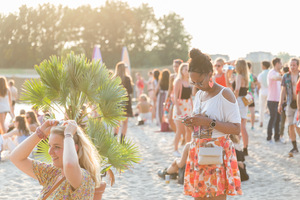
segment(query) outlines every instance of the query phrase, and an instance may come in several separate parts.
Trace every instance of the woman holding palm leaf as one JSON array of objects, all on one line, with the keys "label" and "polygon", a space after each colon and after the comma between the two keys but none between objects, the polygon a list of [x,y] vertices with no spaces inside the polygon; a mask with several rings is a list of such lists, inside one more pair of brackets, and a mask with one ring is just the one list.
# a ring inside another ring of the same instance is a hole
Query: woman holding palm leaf
[{"label": "woman holding palm leaf", "polygon": [[[47,120],[32,135],[17,147],[12,153],[10,159],[19,169],[28,175],[38,180],[43,187],[38,199],[46,199],[50,197],[53,199],[85,199],[89,200],[94,198],[95,187],[99,186],[101,181],[100,174],[100,159],[96,149],[82,130],[77,125],[75,121],[68,120],[61,126],[57,126],[58,122],[57,120]],[[49,153],[52,159],[53,163],[49,164],[30,159],[28,157],[35,146],[39,143],[41,139],[46,139],[49,135],[49,144],[50,146]],[[54,187],[58,188],[52,192],[51,192]]]}]

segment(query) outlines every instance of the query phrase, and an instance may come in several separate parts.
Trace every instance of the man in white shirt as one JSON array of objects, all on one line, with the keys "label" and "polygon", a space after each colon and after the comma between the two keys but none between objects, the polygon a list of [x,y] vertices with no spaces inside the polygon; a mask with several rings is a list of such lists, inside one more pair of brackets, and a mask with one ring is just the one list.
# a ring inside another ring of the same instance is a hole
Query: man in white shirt
[{"label": "man in white shirt", "polygon": [[267,107],[268,86],[267,75],[268,77],[269,68],[271,65],[272,64],[268,61],[264,61],[261,63],[262,71],[258,76],[257,80],[258,80],[259,99],[259,117],[260,127],[263,127],[263,123],[265,110]]}]

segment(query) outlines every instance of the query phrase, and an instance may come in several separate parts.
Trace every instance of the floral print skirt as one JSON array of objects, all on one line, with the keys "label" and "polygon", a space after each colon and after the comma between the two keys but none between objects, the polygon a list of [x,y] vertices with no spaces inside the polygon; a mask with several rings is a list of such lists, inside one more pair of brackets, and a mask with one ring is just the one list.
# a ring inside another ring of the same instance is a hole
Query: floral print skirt
[{"label": "floral print skirt", "polygon": [[172,115],[174,121],[175,120],[183,120],[181,119],[187,116],[190,116],[192,112],[192,104],[191,99],[180,99],[179,102],[179,106],[181,113],[181,115],[178,115],[177,112],[177,108],[174,102],[173,117]]},{"label": "floral print skirt", "polygon": [[[242,195],[240,176],[235,150],[232,142],[229,138],[225,137],[219,137],[217,138],[208,138],[202,139],[196,138],[191,144],[188,157],[186,164],[185,174],[184,181],[184,194],[194,197],[213,197],[225,194],[234,196],[235,195]],[[199,147],[204,147],[208,144],[215,146],[222,146],[224,150],[223,164],[219,165],[198,165],[198,153]]]}]

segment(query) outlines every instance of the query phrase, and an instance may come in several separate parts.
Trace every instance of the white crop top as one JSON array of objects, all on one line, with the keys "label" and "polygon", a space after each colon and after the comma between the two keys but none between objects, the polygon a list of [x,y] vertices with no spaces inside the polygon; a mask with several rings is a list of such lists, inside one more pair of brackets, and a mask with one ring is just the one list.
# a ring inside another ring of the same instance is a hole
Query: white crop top
[{"label": "white crop top", "polygon": [[[207,115],[209,118],[214,119],[218,121],[225,122],[237,123],[241,123],[241,118],[240,116],[239,109],[237,101],[233,103],[227,100],[222,94],[222,93],[225,88],[223,88],[218,94],[211,98],[205,101],[200,102],[201,95],[203,91],[201,90],[200,90],[196,93],[194,103],[193,110],[193,114],[197,114],[201,113]],[[221,137],[227,135],[214,129],[212,133],[212,138]],[[201,104],[201,109],[200,107]]]}]

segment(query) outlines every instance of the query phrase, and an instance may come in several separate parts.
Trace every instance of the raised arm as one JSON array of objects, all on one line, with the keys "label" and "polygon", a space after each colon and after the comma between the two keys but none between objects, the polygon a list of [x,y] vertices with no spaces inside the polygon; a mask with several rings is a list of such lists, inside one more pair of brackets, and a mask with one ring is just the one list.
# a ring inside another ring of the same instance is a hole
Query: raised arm
[{"label": "raised arm", "polygon": [[78,149],[78,145],[75,145],[75,143],[73,139],[74,134],[83,134],[81,133],[76,133],[78,128],[76,122],[74,121],[67,121],[65,124],[67,125],[63,135],[65,135],[64,140],[63,161],[63,171],[66,178],[73,188],[74,189],[78,188],[81,184],[82,180],[82,175],[81,171],[78,157],[77,153]]},{"label": "raised arm", "polygon": [[3,135],[3,139],[6,139],[15,135],[18,135],[19,131],[16,129],[15,129],[11,131],[10,132]]},{"label": "raised arm", "polygon": [[[33,178],[37,179],[33,171],[33,167],[32,160],[28,157],[34,148],[39,142],[41,139],[38,135],[36,131],[35,133],[30,136],[15,148],[12,152],[10,156],[10,159],[13,164],[22,171]],[[47,137],[50,133],[50,130],[52,126],[54,126],[59,122],[55,120],[47,120],[40,128],[40,129]]]}]

